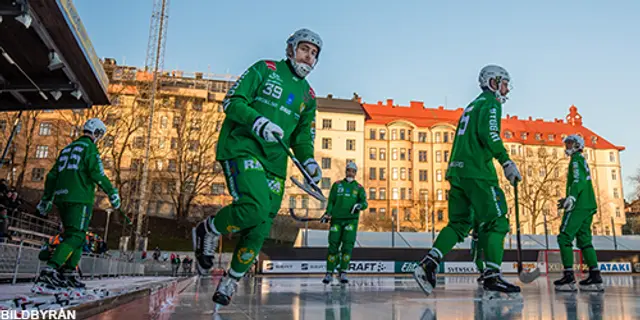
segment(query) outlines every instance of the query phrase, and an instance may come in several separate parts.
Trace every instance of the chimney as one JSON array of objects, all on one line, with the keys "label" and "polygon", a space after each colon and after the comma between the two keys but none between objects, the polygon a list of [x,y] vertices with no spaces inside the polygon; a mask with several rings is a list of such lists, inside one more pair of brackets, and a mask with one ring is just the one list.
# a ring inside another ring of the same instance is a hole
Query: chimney
[{"label": "chimney", "polygon": [[327,99],[332,99],[333,97],[333,95],[332,94],[328,94],[327,97]]},{"label": "chimney", "polygon": [[438,106],[438,110],[444,110],[444,106]]},{"label": "chimney", "polygon": [[530,121],[534,120],[533,119],[532,116],[529,116],[528,119]]},{"label": "chimney", "polygon": [[518,120],[518,116],[513,116],[512,119],[514,120]]},{"label": "chimney", "polygon": [[378,101],[377,104],[378,106],[382,106],[382,102],[380,101]]},{"label": "chimney", "polygon": [[198,79],[198,80],[203,79],[203,73],[201,72],[196,72],[195,74],[195,78]]},{"label": "chimney", "polygon": [[506,114],[506,118],[504,118],[508,120],[510,117],[510,115],[508,114]]},{"label": "chimney", "polygon": [[387,102],[387,106],[393,106],[393,99],[387,99],[386,102]]},{"label": "chimney", "polygon": [[424,102],[418,101],[410,101],[410,107],[413,108],[423,109],[424,107]]},{"label": "chimney", "polygon": [[543,118],[538,118],[537,117],[536,122],[544,122]]}]

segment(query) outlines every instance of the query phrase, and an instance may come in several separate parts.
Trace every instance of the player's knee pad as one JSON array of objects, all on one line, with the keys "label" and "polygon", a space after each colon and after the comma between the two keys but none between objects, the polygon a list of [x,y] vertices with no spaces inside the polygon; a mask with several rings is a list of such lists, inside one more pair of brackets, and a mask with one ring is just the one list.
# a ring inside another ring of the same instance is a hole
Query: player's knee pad
[{"label": "player's knee pad", "polygon": [[457,237],[457,242],[462,242],[468,236],[469,232],[471,229],[471,224],[466,222],[461,221],[457,221],[455,222],[449,222],[448,225],[455,233]]}]

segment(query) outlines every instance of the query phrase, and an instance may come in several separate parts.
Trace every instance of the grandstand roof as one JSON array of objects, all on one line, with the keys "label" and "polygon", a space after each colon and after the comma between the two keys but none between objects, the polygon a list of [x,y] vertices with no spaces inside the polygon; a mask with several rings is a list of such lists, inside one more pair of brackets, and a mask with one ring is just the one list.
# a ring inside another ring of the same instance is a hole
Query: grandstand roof
[{"label": "grandstand roof", "polygon": [[95,104],[110,104],[106,93],[108,81],[78,14],[70,0],[16,0],[1,2],[0,7],[0,85],[0,111],[42,109],[73,109],[88,108]]}]

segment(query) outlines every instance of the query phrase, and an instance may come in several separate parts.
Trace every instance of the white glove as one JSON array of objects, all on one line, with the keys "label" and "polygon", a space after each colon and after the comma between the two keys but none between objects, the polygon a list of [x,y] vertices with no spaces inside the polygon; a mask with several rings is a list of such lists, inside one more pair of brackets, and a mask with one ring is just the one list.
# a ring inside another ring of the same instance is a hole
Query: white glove
[{"label": "white glove", "polygon": [[321,180],[322,176],[322,172],[318,164],[313,158],[308,158],[303,164],[304,167],[307,172],[311,177],[313,181],[317,184],[319,184]]},{"label": "white glove", "polygon": [[558,200],[558,209],[563,209],[566,211],[571,211],[574,209],[576,200],[573,196],[569,196],[569,197]]},{"label": "white glove", "polygon": [[41,216],[46,216],[48,212],[52,209],[52,203],[51,201],[47,201],[41,200],[36,207],[36,208]]},{"label": "white glove", "polygon": [[283,130],[277,125],[272,122],[268,119],[264,117],[258,117],[253,124],[253,132],[258,136],[268,142],[277,142],[275,135],[282,137],[284,134]]},{"label": "white glove", "polygon": [[502,165],[503,167],[505,176],[508,181],[513,185],[515,185],[516,181],[522,181],[522,177],[516,165],[512,160],[508,160]]},{"label": "white glove", "polygon": [[323,223],[328,223],[330,220],[330,216],[326,213],[321,217],[320,222]]},{"label": "white glove", "polygon": [[351,214],[356,214],[361,210],[362,206],[361,204],[357,203],[354,205],[353,206],[351,210]]},{"label": "white glove", "polygon": [[117,210],[118,209],[119,209],[121,205],[121,201],[119,195],[116,190],[116,192],[109,197],[110,202],[113,208]]}]

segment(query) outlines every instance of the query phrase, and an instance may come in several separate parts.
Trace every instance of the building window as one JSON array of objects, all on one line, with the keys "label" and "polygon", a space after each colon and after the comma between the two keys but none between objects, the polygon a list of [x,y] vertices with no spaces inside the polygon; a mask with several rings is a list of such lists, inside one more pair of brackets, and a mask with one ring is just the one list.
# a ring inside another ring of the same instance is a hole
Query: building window
[{"label": "building window", "polygon": [[428,200],[428,190],[426,189],[420,189],[419,194],[420,194],[419,197],[420,197],[419,200],[422,201],[427,202]]},{"label": "building window", "polygon": [[347,120],[347,126],[346,130],[349,131],[356,131],[356,121],[349,120],[348,122]]},{"label": "building window", "polygon": [[549,134],[548,136],[548,140],[550,141],[554,141],[555,139],[555,135],[553,134]]},{"label": "building window", "polygon": [[445,200],[448,200],[449,198],[449,189],[446,189],[445,192]]},{"label": "building window", "polygon": [[7,121],[5,120],[0,120],[0,131],[4,132],[6,129],[7,125]]},{"label": "building window", "polygon": [[166,116],[162,116],[161,119],[161,128],[167,128],[168,124],[168,117]]},{"label": "building window", "polygon": [[369,155],[370,160],[375,160],[377,159],[377,155],[376,148],[370,148],[370,157]]},{"label": "building window", "polygon": [[163,170],[164,162],[163,160],[156,160],[156,168],[158,171],[162,171]]},{"label": "building window", "polygon": [[422,142],[422,143],[426,142],[426,138],[427,136],[426,132],[419,132],[418,135],[418,142]]},{"label": "building window", "polygon": [[394,128],[391,132],[391,140],[397,140],[397,130],[395,129]]},{"label": "building window", "polygon": [[440,182],[441,180],[442,182],[442,170],[438,169],[436,172],[436,181]]},{"label": "building window", "polygon": [[397,160],[398,158],[398,152],[397,148],[392,148],[392,160]]},{"label": "building window", "polygon": [[406,221],[410,221],[411,219],[411,210],[408,208],[404,208],[404,220]]},{"label": "building window", "polygon": [[[177,163],[175,159],[170,159],[168,165],[168,171],[171,172],[176,172],[177,168]],[[133,168],[133,163],[132,166]]]},{"label": "building window", "polygon": [[379,216],[384,217],[386,216],[386,208],[380,208],[379,211]]},{"label": "building window", "polygon": [[436,162],[438,163],[442,162],[442,156],[441,151],[436,151]]},{"label": "building window", "polygon": [[353,163],[355,163],[355,159],[346,159],[346,164]]},{"label": "building window", "polygon": [[398,200],[399,198],[398,188],[392,188],[392,200]]},{"label": "building window", "polygon": [[392,168],[392,180],[398,180],[398,168]]},{"label": "building window", "polygon": [[408,180],[411,181],[412,181],[413,171],[413,169],[412,168],[408,168]]},{"label": "building window", "polygon": [[449,151],[444,151],[444,162],[448,162],[449,160]]},{"label": "building window", "polygon": [[39,135],[42,136],[47,136],[51,135],[52,125],[51,123],[44,122],[40,124],[39,131]]},{"label": "building window", "polygon": [[402,167],[400,170],[400,179],[402,180],[406,180],[406,168]]},{"label": "building window", "polygon": [[614,152],[610,152],[609,154],[609,158],[610,162],[615,162],[615,157]]},{"label": "building window", "polygon": [[536,133],[535,135],[535,139],[538,141],[542,140],[542,135],[540,133]]},{"label": "building window", "polygon": [[510,148],[510,153],[512,156],[516,155],[517,151],[515,145],[511,145]]},{"label": "building window", "polygon": [[439,210],[438,209],[437,214],[438,221],[443,221],[444,217],[443,217],[444,215],[443,210]]},{"label": "building window", "polygon": [[428,181],[428,171],[426,170],[419,170],[419,181],[426,182],[424,181]]},{"label": "building window", "polygon": [[140,136],[136,137],[135,136],[133,143],[133,148],[138,149],[142,149],[144,146],[144,137]]},{"label": "building window", "polygon": [[438,201],[442,201],[443,199],[443,191],[442,189],[438,189],[437,192],[437,199]]},{"label": "building window", "polygon": [[38,145],[36,148],[36,158],[42,159],[48,157],[48,146]]},{"label": "building window", "polygon": [[386,160],[386,149],[384,148],[380,148],[379,153],[379,160]]},{"label": "building window", "polygon": [[376,188],[370,188],[369,191],[369,200],[375,200],[376,198],[377,192]]},{"label": "building window", "polygon": [[402,160],[402,161],[406,160],[406,149],[402,148],[400,150],[400,160]]},{"label": "building window", "polygon": [[331,169],[331,158],[322,158],[322,169]]},{"label": "building window", "polygon": [[332,120],[330,119],[323,119],[323,127],[321,128],[326,129],[331,129],[332,127]]},{"label": "building window", "polygon": [[427,162],[428,160],[427,155],[427,151],[419,151],[419,162]]},{"label": "building window", "polygon": [[613,169],[612,168],[611,173],[612,180],[617,180],[617,174],[615,169]]},{"label": "building window", "polygon": [[412,130],[407,130],[407,139],[408,141],[412,141]]},{"label": "building window", "polygon": [[377,213],[377,212],[376,208],[369,208],[369,213],[373,215],[376,215]]},{"label": "building window", "polygon": [[443,141],[444,143],[448,143],[449,141],[449,134],[448,132],[444,132],[443,135]]},{"label": "building window", "polygon": [[406,188],[401,188],[400,191],[400,198],[401,200],[405,200],[406,198]]},{"label": "building window", "polygon": [[214,195],[223,195],[225,190],[225,185],[222,183],[213,183],[212,186],[212,192],[210,192]]},{"label": "building window", "polygon": [[323,138],[322,141],[322,149],[329,150],[331,150],[332,147],[331,138]]},{"label": "building window", "polygon": [[294,196],[290,196],[289,201],[289,208],[296,208],[297,204],[296,201],[296,197]]},{"label": "building window", "polygon": [[369,179],[372,180],[376,180],[376,168],[369,168],[370,172],[369,170]]},{"label": "building window", "polygon": [[413,188],[408,188],[407,194],[407,198],[408,200],[412,200],[412,194],[413,196],[412,189]]},{"label": "building window", "polygon": [[506,139],[510,139],[512,137],[512,133],[509,131],[505,131],[504,135]]},{"label": "building window", "polygon": [[355,139],[347,139],[346,142],[346,150],[351,151],[355,151],[355,147],[356,142]]},{"label": "building window", "polygon": [[386,188],[380,188],[379,191],[379,200],[386,200]]},{"label": "building window", "polygon": [[385,175],[386,171],[385,168],[379,168],[379,180],[383,180],[382,181],[386,180],[386,176]]},{"label": "building window", "polygon": [[404,129],[400,129],[400,140],[405,140],[406,138],[405,134],[405,130]]},{"label": "building window", "polygon": [[309,202],[309,197],[307,195],[303,195],[302,198],[302,208],[306,209],[310,206],[308,206]]},{"label": "building window", "polygon": [[43,168],[33,168],[31,174],[31,181],[37,182],[38,181],[42,181],[44,178],[45,169]]},{"label": "building window", "polygon": [[379,132],[379,136],[380,140],[386,140],[386,130],[384,129],[380,129]]},{"label": "building window", "polygon": [[324,189],[330,189],[331,187],[331,183],[330,178],[324,177],[321,180],[321,188]]},{"label": "building window", "polygon": [[436,132],[435,135],[435,143],[441,143],[441,134],[440,132]]},{"label": "building window", "polygon": [[370,138],[368,139],[372,140],[376,140],[376,130],[374,129],[370,129]]},{"label": "building window", "polygon": [[412,149],[408,149],[407,157],[408,161],[412,161]]},{"label": "building window", "polygon": [[613,196],[616,200],[617,198],[618,200],[619,196],[618,188],[613,188]]}]

